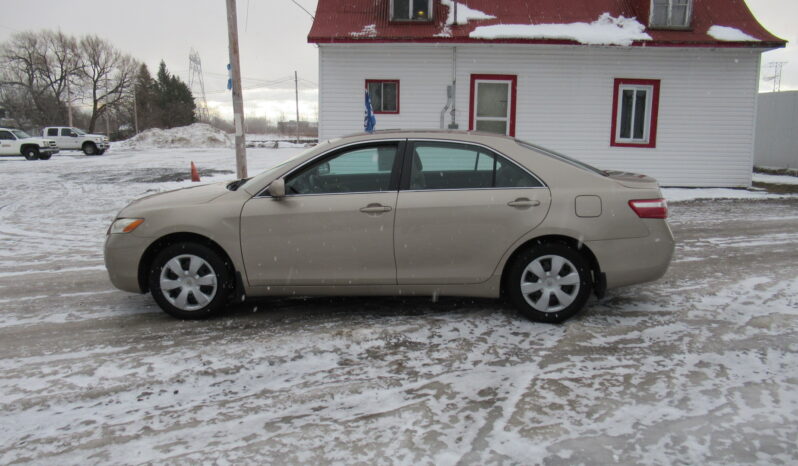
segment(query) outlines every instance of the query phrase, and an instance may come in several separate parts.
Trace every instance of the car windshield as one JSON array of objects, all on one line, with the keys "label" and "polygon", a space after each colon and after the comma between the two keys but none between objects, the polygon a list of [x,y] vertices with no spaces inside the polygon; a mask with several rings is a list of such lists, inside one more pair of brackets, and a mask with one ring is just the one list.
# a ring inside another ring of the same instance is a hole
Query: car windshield
[{"label": "car windshield", "polygon": [[[261,180],[268,178],[276,171],[277,171],[286,165],[294,161],[319,148],[319,146],[317,145],[290,158],[251,178],[244,184],[236,188],[242,188],[246,190],[252,186],[261,185]],[[329,144],[329,140],[328,142],[324,144]]]},{"label": "car windshield", "polygon": [[18,130],[13,130],[12,133],[19,139],[24,139],[32,137],[30,136],[26,133],[24,131]]},{"label": "car windshield", "polygon": [[80,136],[86,135],[87,134],[83,131],[77,128],[72,128],[73,132]]},{"label": "car windshield", "polygon": [[521,146],[527,149],[535,151],[559,160],[582,169],[604,176],[608,176],[607,172],[580,161],[574,159],[549,149],[541,147],[531,143],[516,139],[516,142]]}]

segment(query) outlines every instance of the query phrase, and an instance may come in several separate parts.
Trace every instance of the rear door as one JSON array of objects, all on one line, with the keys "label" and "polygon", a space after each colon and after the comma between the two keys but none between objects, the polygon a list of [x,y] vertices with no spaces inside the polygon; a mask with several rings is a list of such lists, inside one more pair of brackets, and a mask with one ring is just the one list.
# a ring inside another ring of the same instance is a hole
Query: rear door
[{"label": "rear door", "polygon": [[257,286],[278,285],[355,285],[396,284],[393,232],[403,141],[382,141],[353,145],[321,157],[285,176],[286,196],[275,200],[267,195],[254,197],[244,205],[241,218],[241,245],[249,284]]},{"label": "rear door", "polygon": [[550,191],[538,178],[507,158],[485,147],[477,145],[435,141],[416,141],[409,144],[402,183],[398,198],[395,231],[397,278],[399,284],[456,284],[481,283],[489,279],[502,256],[516,240],[539,225],[546,216],[550,203]]}]

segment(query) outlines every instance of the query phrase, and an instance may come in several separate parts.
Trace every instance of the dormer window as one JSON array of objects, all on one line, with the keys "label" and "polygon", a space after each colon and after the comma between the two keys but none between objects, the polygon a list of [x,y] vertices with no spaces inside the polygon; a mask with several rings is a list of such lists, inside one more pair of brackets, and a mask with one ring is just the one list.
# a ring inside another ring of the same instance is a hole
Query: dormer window
[{"label": "dormer window", "polygon": [[391,0],[391,21],[428,21],[432,19],[432,6],[433,0]]},{"label": "dormer window", "polygon": [[652,5],[649,25],[653,28],[674,29],[685,29],[690,27],[692,11],[692,0],[652,0]]}]

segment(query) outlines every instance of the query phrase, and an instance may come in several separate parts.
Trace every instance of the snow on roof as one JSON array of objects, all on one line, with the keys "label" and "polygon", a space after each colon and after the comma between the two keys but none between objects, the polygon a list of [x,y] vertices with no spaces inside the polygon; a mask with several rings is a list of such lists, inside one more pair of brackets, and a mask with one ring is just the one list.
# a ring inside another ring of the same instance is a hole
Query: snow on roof
[{"label": "snow on roof", "polygon": [[349,34],[353,37],[376,37],[377,33],[376,24],[371,24],[363,27],[361,31],[357,32],[352,32]]},{"label": "snow on roof", "polygon": [[[494,19],[497,17],[493,15],[487,14],[482,11],[475,9],[469,7],[461,1],[457,1],[457,15],[456,24],[461,25],[465,25],[470,21]],[[451,25],[455,24],[453,0],[440,0],[443,5],[448,7],[448,17],[447,15],[446,25]]]},{"label": "snow on roof", "polygon": [[634,18],[626,18],[622,16],[616,18],[605,12],[597,20],[590,23],[579,22],[566,24],[503,24],[487,26],[480,26],[470,33],[469,37],[481,39],[549,39],[572,40],[582,44],[599,45],[615,45],[630,46],[634,41],[649,40],[653,39],[645,31],[645,27]]},{"label": "snow on roof", "polygon": [[738,42],[753,41],[760,41],[760,40],[733,27],[713,25],[708,29],[707,34],[717,40],[724,41]]}]

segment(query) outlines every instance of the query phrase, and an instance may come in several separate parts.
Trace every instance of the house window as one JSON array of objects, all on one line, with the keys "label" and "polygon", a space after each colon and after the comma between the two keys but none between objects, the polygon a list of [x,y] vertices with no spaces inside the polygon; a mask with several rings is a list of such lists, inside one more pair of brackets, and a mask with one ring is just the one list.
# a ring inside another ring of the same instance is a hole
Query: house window
[{"label": "house window", "polygon": [[649,26],[657,28],[671,28],[676,29],[689,28],[691,21],[692,0],[652,0],[652,5]]},{"label": "house window", "polygon": [[391,0],[391,20],[396,21],[426,21],[432,19],[432,0]]},{"label": "house window", "polygon": [[469,130],[474,130],[515,136],[517,75],[471,75],[470,98],[470,109]]},{"label": "house window", "polygon": [[641,147],[652,148],[656,147],[656,140],[660,80],[624,79],[616,79],[614,86],[613,111],[611,145],[621,147]]},{"label": "house window", "polygon": [[366,80],[366,88],[370,94],[373,109],[375,114],[398,114],[400,109],[399,104],[399,80]]}]

